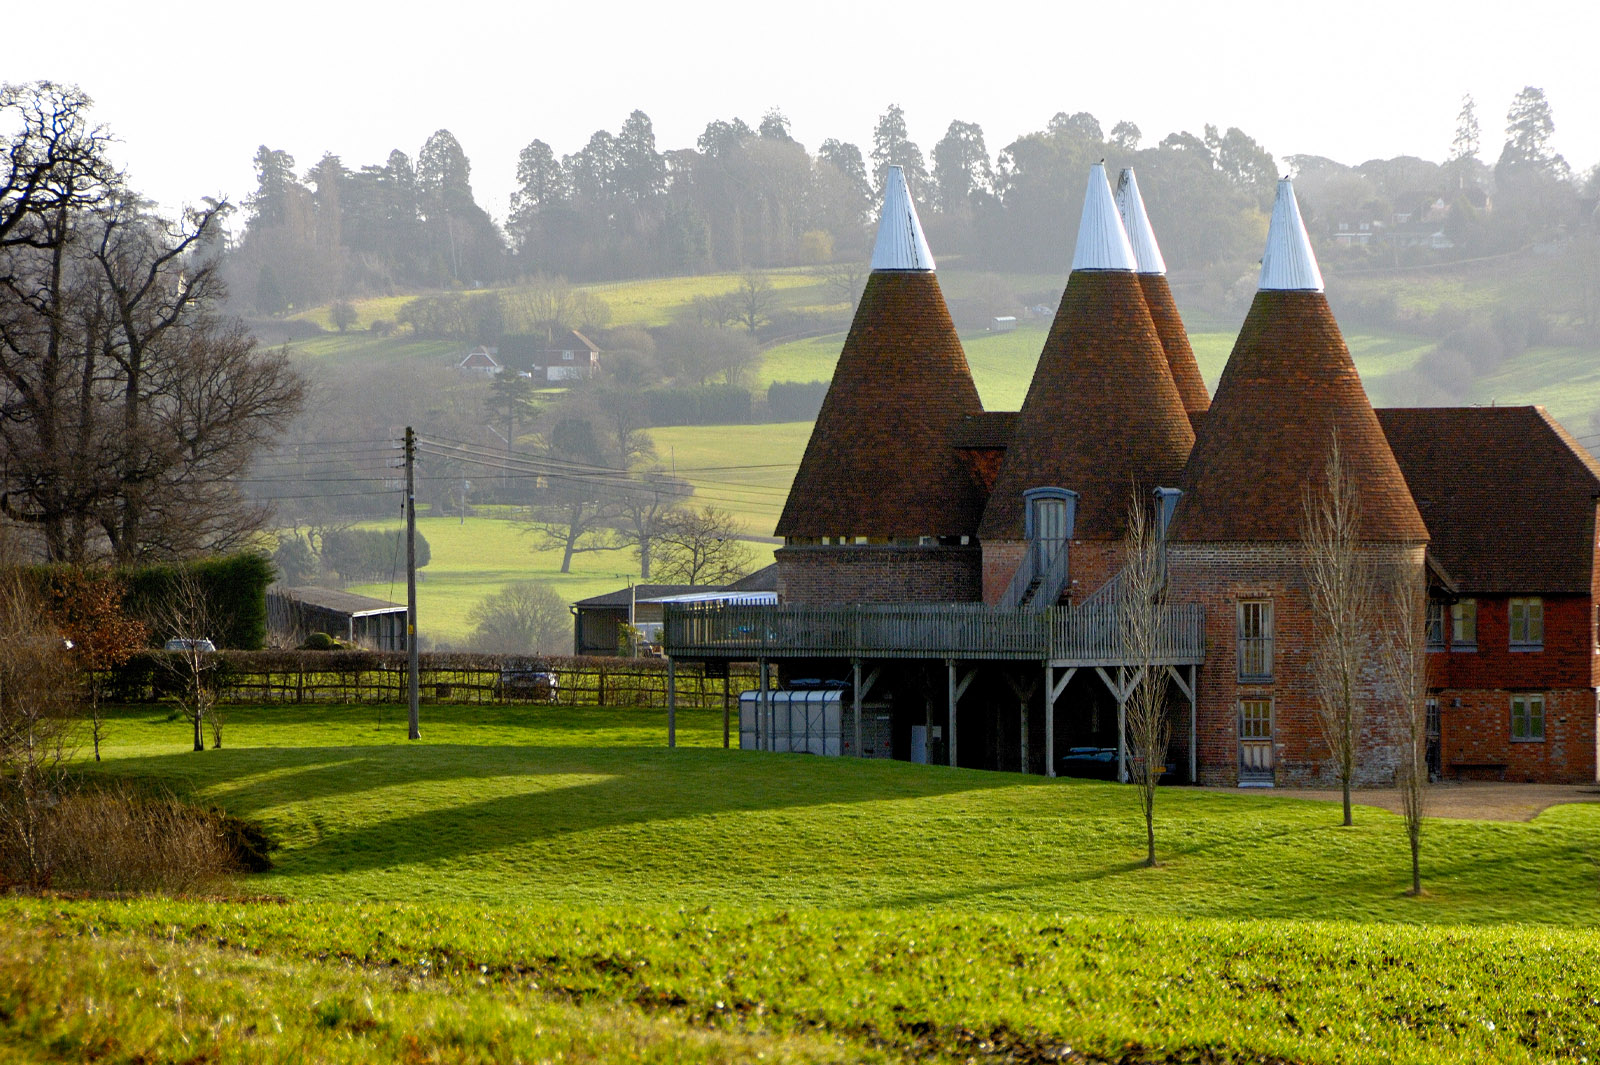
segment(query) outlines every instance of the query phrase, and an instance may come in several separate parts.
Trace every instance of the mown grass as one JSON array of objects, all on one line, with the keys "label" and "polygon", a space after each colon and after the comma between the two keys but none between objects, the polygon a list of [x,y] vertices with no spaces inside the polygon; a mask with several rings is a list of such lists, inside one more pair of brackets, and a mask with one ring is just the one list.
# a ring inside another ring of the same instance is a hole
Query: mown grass
[{"label": "mown grass", "polygon": [[1268,795],[1163,790],[1158,805],[1164,865],[1143,869],[1135,795],[1116,785],[720,749],[719,714],[685,713],[680,751],[662,750],[659,712],[425,708],[421,743],[405,744],[398,710],[370,708],[235,709],[221,751],[182,754],[182,726],[144,708],[118,713],[101,773],[155,779],[267,825],[283,839],[277,870],[240,882],[240,891],[285,901],[0,899],[0,1048],[19,1061],[138,1060],[1019,1061],[1536,1062],[1592,1059],[1600,1035],[1599,808],[1560,806],[1527,823],[1428,822],[1424,899],[1404,897],[1406,867],[1397,818],[1362,806],[1354,829],[1340,829],[1335,805]]},{"label": "mown grass", "polygon": [[1398,817],[1364,808],[1354,829],[1341,829],[1335,806],[1291,798],[1172,789],[1162,792],[1157,816],[1162,868],[1142,870],[1143,836],[1132,791],[1114,785],[945,768],[722,751],[720,711],[684,711],[679,723],[682,749],[666,750],[664,711],[427,707],[423,743],[405,745],[399,709],[369,707],[230,709],[223,751],[185,752],[183,726],[160,711],[132,710],[115,720],[100,772],[159,781],[265,825],[284,845],[275,871],[252,882],[261,891],[312,899],[472,899],[500,907],[532,903],[867,907],[1190,917],[1355,919],[1446,924],[1516,921],[1594,926],[1600,914],[1594,857],[1600,854],[1600,806],[1558,806],[1529,823],[1430,822],[1424,874],[1432,895],[1407,899],[1409,867]]}]

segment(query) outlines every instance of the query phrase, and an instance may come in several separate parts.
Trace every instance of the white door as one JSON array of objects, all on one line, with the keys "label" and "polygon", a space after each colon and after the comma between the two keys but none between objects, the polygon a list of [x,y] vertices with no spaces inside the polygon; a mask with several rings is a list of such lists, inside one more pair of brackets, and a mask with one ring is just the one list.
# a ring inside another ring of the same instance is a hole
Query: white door
[{"label": "white door", "polygon": [[1239,778],[1241,784],[1273,783],[1272,703],[1270,699],[1244,699],[1239,704],[1239,739],[1240,749]]}]

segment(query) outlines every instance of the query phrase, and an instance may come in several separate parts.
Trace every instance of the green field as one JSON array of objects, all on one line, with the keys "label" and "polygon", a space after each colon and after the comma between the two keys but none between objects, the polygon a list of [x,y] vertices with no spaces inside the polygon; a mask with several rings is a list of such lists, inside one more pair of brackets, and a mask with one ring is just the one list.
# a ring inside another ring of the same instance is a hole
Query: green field
[{"label": "green field", "polygon": [[117,713],[101,774],[154,780],[263,824],[282,842],[275,870],[239,881],[238,892],[275,901],[0,899],[0,1043],[16,1060],[449,1060],[710,1061],[1529,1062],[1585,1060],[1600,1037],[1599,806],[1556,806],[1527,824],[1431,820],[1426,827],[1424,898],[1406,898],[1407,868],[1399,819],[1361,806],[1354,829],[1340,829],[1336,805],[1267,794],[1163,790],[1157,809],[1161,867],[1144,869],[1135,793],[1117,785],[886,763],[721,750],[718,715],[684,713],[678,751],[663,748],[660,711],[425,708],[422,743],[406,744],[397,708],[230,709],[224,750],[185,753],[184,725],[148,708]]}]

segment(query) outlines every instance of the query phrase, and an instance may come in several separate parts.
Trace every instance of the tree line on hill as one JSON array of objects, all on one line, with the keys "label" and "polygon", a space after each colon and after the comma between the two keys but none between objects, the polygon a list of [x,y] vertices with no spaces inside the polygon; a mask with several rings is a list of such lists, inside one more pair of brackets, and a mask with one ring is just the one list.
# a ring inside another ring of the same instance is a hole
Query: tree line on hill
[{"label": "tree line on hill", "polygon": [[[475,286],[541,273],[582,281],[812,264],[865,257],[874,209],[889,164],[903,165],[938,253],[992,271],[1060,271],[1067,266],[1085,169],[1095,161],[1135,166],[1170,267],[1184,272],[1255,259],[1280,166],[1264,147],[1239,128],[1171,132],[1153,144],[1128,120],[1106,129],[1093,114],[1057,112],[1042,129],[1022,134],[992,155],[980,125],[956,119],[927,154],[909,138],[903,108],[891,104],[877,120],[870,150],[830,137],[812,152],[792,137],[787,116],[772,109],[753,127],[738,117],[710,121],[693,146],[659,150],[650,116],[636,109],[615,132],[598,129],[581,149],[563,156],[537,138],[520,152],[510,214],[499,227],[473,198],[470,162],[456,137],[443,128],[429,137],[415,160],[397,148],[384,162],[350,169],[331,151],[302,174],[288,153],[262,145],[255,158],[258,183],[234,257],[235,288],[259,310],[271,314],[349,294],[418,287]],[[1414,250],[1406,226],[1445,226],[1460,252],[1487,252],[1526,245],[1582,223],[1596,196],[1595,172],[1578,177],[1553,147],[1554,120],[1543,90],[1527,86],[1511,101],[1503,146],[1492,167],[1479,158],[1486,145],[1473,100],[1466,98],[1445,163],[1407,156],[1349,166],[1312,154],[1289,157],[1312,233],[1336,252],[1394,258]],[[1400,237],[1374,246],[1341,238],[1342,228],[1374,223]]]}]

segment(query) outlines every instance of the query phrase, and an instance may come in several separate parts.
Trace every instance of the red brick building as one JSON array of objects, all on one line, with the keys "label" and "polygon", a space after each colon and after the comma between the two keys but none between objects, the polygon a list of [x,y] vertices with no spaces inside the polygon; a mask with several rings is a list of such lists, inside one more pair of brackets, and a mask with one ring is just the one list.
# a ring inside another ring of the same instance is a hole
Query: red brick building
[{"label": "red brick building", "polygon": [[[1090,176],[1071,273],[1021,411],[984,412],[934,274],[934,263],[899,171],[892,169],[870,278],[778,528],[778,608],[667,613],[665,643],[673,659],[753,659],[785,676],[846,678],[858,707],[868,693],[893,707],[895,756],[1052,773],[1062,764],[1122,758],[1121,712],[1132,678],[1114,618],[1129,502],[1153,496],[1169,572],[1169,646],[1162,661],[1175,683],[1172,763],[1186,779],[1225,784],[1329,783],[1333,770],[1316,714],[1303,518],[1306,495],[1324,485],[1334,447],[1360,495],[1360,552],[1387,576],[1428,583],[1434,766],[1439,773],[1553,781],[1595,780],[1599,620],[1595,585],[1600,465],[1538,408],[1373,411],[1335,320],[1288,180],[1279,185],[1257,292],[1213,399],[1200,378],[1132,172],[1124,172],[1114,198],[1100,166]],[[1388,783],[1396,760],[1374,646],[1357,685],[1370,710],[1362,730],[1359,783]]]}]

